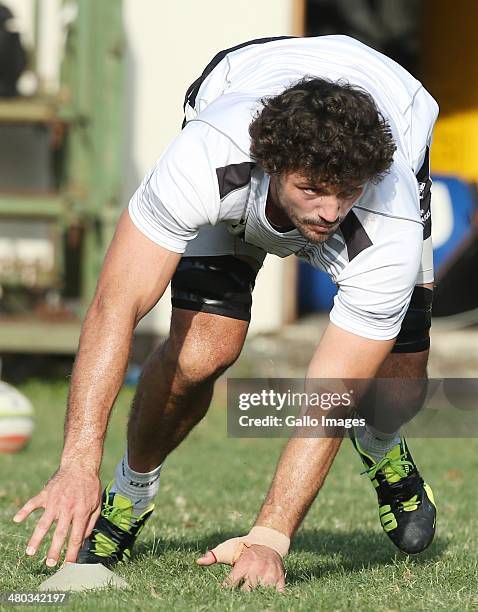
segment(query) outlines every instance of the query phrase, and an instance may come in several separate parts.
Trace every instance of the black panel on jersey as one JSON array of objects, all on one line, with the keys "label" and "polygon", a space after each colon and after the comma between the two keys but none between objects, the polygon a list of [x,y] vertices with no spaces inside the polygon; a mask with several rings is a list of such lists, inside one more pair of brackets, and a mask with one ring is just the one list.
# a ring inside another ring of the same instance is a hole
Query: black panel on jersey
[{"label": "black panel on jersey", "polygon": [[431,234],[431,187],[432,183],[429,172],[429,147],[427,147],[423,163],[416,175],[419,188],[421,219],[424,224],[423,239],[426,240]]},{"label": "black panel on jersey", "polygon": [[340,224],[340,229],[344,238],[347,250],[349,261],[351,261],[365,249],[372,245],[372,242],[359,220],[353,211],[351,210]]},{"label": "black panel on jersey", "polygon": [[231,164],[227,166],[215,169],[218,181],[220,199],[222,199],[235,190],[245,186],[251,181],[251,173],[252,169],[256,164],[252,162],[244,162],[236,164]]},{"label": "black panel on jersey", "polygon": [[[187,104],[194,107],[201,84],[226,55],[249,45],[262,44],[279,40],[297,38],[293,36],[279,36],[277,37],[259,38],[242,43],[222,51],[216,54],[206,67],[198,79],[197,79],[188,87],[186,94],[183,108],[185,109]],[[185,120],[182,125],[185,126]]]}]

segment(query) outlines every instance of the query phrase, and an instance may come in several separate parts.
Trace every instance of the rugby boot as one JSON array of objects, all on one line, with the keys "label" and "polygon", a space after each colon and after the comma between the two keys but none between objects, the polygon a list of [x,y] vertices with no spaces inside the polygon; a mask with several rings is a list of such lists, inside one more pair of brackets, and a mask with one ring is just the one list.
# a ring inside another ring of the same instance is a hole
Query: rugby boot
[{"label": "rugby boot", "polygon": [[85,540],[78,554],[77,563],[100,563],[110,568],[120,562],[129,561],[134,543],[154,509],[154,504],[150,504],[139,517],[133,517],[133,502],[128,498],[118,493],[111,492],[113,479],[103,491],[101,513],[95,524],[91,534]]},{"label": "rugby boot", "polygon": [[431,487],[423,481],[413,460],[404,438],[400,438],[400,442],[389,451],[381,460],[377,462],[361,448],[356,438],[351,434],[351,439],[366,469],[363,473],[368,475],[376,491],[378,499],[380,521],[383,529],[394,544],[403,552],[409,554],[417,554],[426,549],[431,543],[435,534],[436,518],[436,508]]}]

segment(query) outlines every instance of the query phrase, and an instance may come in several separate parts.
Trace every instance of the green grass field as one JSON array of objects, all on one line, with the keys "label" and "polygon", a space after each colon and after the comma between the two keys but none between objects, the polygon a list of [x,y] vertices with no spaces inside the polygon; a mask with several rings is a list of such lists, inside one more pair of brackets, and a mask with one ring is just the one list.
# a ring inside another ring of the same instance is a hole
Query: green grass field
[{"label": "green grass field", "polygon": [[[266,589],[249,594],[222,590],[219,586],[228,569],[222,565],[202,569],[193,563],[200,553],[227,538],[248,531],[263,497],[284,440],[227,439],[223,394],[219,393],[207,418],[165,464],[157,510],[140,539],[133,562],[116,570],[130,583],[131,590],[71,595],[68,610],[395,610],[455,610],[478,609],[478,572],[476,524],[477,494],[475,480],[478,452],[478,440],[412,440],[410,446],[417,462],[434,489],[438,505],[438,533],[432,548],[415,559],[398,553],[379,527],[375,496],[365,476],[359,476],[361,464],[346,440],[325,486],[297,536],[287,562],[287,590],[283,596]],[[20,388],[36,405],[37,428],[29,448],[17,455],[0,456],[2,477],[0,485],[0,590],[34,590],[52,572],[45,567],[46,544],[34,560],[25,557],[24,551],[35,522],[33,517],[19,527],[10,520],[18,507],[43,485],[57,465],[61,444],[64,408],[67,389],[65,384],[32,382]],[[110,478],[123,451],[125,426],[132,391],[128,389],[121,394],[110,425],[103,467],[103,481]]]}]

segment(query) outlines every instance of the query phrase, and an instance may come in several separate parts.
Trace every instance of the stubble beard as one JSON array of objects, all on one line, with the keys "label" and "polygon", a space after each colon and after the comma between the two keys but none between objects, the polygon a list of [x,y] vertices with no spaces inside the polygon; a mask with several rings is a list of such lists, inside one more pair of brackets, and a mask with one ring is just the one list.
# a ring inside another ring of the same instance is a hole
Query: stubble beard
[{"label": "stubble beard", "polygon": [[[326,242],[337,230],[342,218],[339,219],[330,229],[326,229],[314,220],[299,217],[292,208],[280,192],[278,192],[279,198],[279,204],[303,238],[310,242],[318,244]],[[312,228],[315,226],[325,230],[325,232],[320,234],[316,233]]]}]

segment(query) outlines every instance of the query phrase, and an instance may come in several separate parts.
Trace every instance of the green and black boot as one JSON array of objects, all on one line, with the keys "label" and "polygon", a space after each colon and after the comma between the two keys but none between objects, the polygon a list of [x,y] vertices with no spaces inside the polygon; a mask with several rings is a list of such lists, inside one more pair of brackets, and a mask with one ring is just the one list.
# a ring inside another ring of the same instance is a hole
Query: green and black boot
[{"label": "green and black boot", "polygon": [[351,434],[351,439],[366,468],[364,472],[368,475],[376,491],[378,499],[380,521],[384,531],[396,546],[402,551],[408,554],[416,554],[425,550],[431,543],[435,534],[436,518],[436,508],[431,487],[423,481],[413,460],[404,438],[400,438],[400,442],[395,446],[378,462],[376,461],[361,448],[357,439]]},{"label": "green and black boot", "polygon": [[131,551],[135,541],[154,509],[154,504],[150,504],[139,517],[133,517],[133,502],[128,498],[117,493],[110,492],[113,483],[112,479],[103,492],[101,513],[90,535],[84,542],[78,554],[77,563],[100,563],[110,568],[120,562],[128,561],[131,555]]}]

